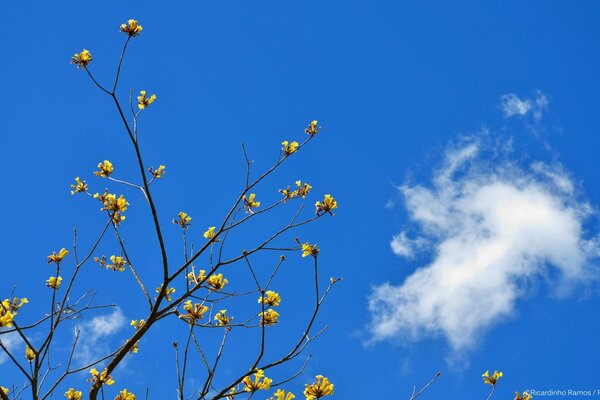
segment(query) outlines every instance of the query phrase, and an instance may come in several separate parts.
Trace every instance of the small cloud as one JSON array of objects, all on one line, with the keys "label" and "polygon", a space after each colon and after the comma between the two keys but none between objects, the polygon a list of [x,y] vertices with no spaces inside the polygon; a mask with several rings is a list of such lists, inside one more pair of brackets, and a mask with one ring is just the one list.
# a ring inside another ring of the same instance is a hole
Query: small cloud
[{"label": "small cloud", "polygon": [[106,355],[110,350],[109,346],[110,338],[121,330],[126,324],[126,320],[119,307],[113,313],[102,316],[97,316],[86,322],[80,325],[76,326],[75,330],[80,332],[80,336],[74,358],[83,363],[88,364]]},{"label": "small cloud", "polygon": [[503,112],[505,118],[510,118],[514,116],[523,116],[530,114],[533,116],[534,120],[539,121],[542,117],[548,106],[549,102],[546,96],[542,92],[538,90],[533,98],[521,98],[517,95],[513,93],[503,95],[500,100],[501,100],[499,107]]},{"label": "small cloud", "polygon": [[[11,332],[9,333],[4,333],[0,336],[0,340],[5,347],[15,356],[14,352],[18,351],[17,346],[22,346],[22,352],[24,355],[25,348],[22,340],[17,332]],[[8,360],[8,355],[4,351],[0,351],[0,365],[4,363],[4,362]]]},{"label": "small cloud", "polygon": [[568,295],[575,286],[597,275],[591,261],[598,253],[598,240],[584,237],[583,223],[591,213],[591,207],[576,196],[573,182],[562,166],[536,162],[529,168],[522,168],[503,151],[487,148],[481,140],[473,139],[446,151],[444,165],[434,172],[431,185],[406,185],[399,188],[409,215],[419,236],[411,240],[404,231],[393,237],[391,247],[396,254],[410,257],[424,240],[433,259],[418,268],[400,284],[383,283],[374,287],[369,299],[369,308],[373,317],[369,327],[372,341],[400,338],[417,341],[427,337],[445,337],[455,355],[474,347],[487,330],[515,314],[519,302],[527,293],[530,286],[537,281],[553,283],[548,287],[559,297]]}]

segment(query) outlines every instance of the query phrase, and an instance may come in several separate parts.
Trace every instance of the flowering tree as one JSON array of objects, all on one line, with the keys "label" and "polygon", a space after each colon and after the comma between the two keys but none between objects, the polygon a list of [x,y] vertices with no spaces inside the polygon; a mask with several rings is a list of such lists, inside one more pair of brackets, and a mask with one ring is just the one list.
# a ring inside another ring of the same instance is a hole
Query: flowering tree
[{"label": "flowering tree", "polygon": [[[192,217],[182,211],[171,221],[181,229],[184,253],[180,261],[166,250],[164,223],[153,199],[153,190],[166,176],[166,166],[147,167],[138,139],[138,119],[158,98],[142,89],[135,102],[133,91],[129,91],[129,106],[125,109],[118,93],[119,77],[128,46],[143,32],[137,20],[130,20],[120,28],[125,40],[114,79],[109,87],[97,80],[90,69],[93,56],[87,49],[72,56],[71,63],[84,72],[114,106],[131,144],[134,162],[140,170],[136,183],[117,178],[119,170],[108,159],[99,163],[94,175],[109,182],[114,188],[121,187],[130,194],[143,198],[149,209],[156,243],[160,251],[160,269],[152,272],[154,280],[160,282],[154,291],[134,266],[121,228],[125,223],[129,204],[125,196],[112,190],[92,191],[85,180],[77,177],[71,187],[71,194],[86,197],[98,203],[107,220],[96,238],[85,251],[80,251],[75,230],[72,249],[63,248],[49,255],[47,261],[55,271],[46,281],[50,300],[49,311],[28,322],[22,315],[27,308],[42,309],[15,293],[0,303],[0,347],[26,381],[22,385],[0,382],[0,398],[5,400],[21,398],[29,392],[32,399],[43,400],[63,393],[68,400],[80,400],[85,392],[90,399],[111,396],[118,400],[132,400],[136,397],[114,371],[128,357],[143,349],[145,337],[162,321],[187,327],[182,346],[174,342],[177,374],[177,398],[218,399],[252,398],[259,390],[277,400],[290,400],[296,397],[285,387],[304,370],[308,357],[295,373],[279,381],[268,378],[272,370],[301,356],[309,343],[325,330],[315,328],[316,317],[330,290],[341,279],[329,278],[325,286],[319,274],[319,246],[290,236],[294,229],[332,215],[338,204],[329,193],[315,203],[315,212],[307,212],[302,204],[313,188],[307,183],[300,181],[279,190],[278,200],[264,206],[254,192],[265,179],[317,137],[320,129],[315,120],[304,129],[305,141],[283,141],[277,161],[266,170],[254,175],[251,161],[242,143],[242,150],[246,164],[244,184],[228,212],[213,226],[207,226],[199,244],[188,238]],[[76,319],[97,309],[116,305],[94,305],[92,292],[76,293],[76,283],[84,266],[94,263],[104,269],[131,274],[137,284],[135,289],[145,300],[147,308],[139,311],[140,319],[131,321],[131,334],[123,343],[102,356],[87,363],[76,363],[81,332],[76,329],[66,358],[57,363],[56,335]],[[279,318],[277,308],[282,301],[290,301],[276,291],[273,282],[289,252],[312,259],[313,283],[307,290],[313,291],[309,305],[312,311],[303,328],[285,352],[274,358],[267,357],[265,349],[269,330],[277,329]],[[227,240],[249,221],[297,201],[301,203],[291,214],[287,222],[247,249],[234,250],[231,257],[225,255]],[[257,341],[247,349],[251,359],[235,377],[226,381],[220,377],[221,361],[230,333],[236,330],[243,332],[259,332]],[[305,385],[303,393],[307,400],[318,399],[333,394],[333,385],[326,377],[318,375],[313,383]],[[225,276],[233,264],[248,269],[252,289],[241,292]],[[252,261],[258,253],[274,254],[273,263],[264,280]],[[112,231],[115,250],[113,255],[98,254],[99,245],[109,239]],[[255,307],[246,316],[242,307],[236,312],[235,303],[251,298]],[[1,339],[8,334],[18,335],[22,348],[7,346]],[[203,382],[194,386],[186,380],[194,361],[194,376],[202,372]],[[207,337],[219,335],[216,348],[206,350]],[[78,382],[80,386],[67,388],[66,382]]]}]

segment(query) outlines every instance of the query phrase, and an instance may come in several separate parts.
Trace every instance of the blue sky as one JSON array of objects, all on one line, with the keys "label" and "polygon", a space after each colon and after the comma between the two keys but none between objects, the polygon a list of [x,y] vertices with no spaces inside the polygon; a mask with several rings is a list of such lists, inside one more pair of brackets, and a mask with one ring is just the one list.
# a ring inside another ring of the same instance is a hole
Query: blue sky
[{"label": "blue sky", "polygon": [[[477,399],[488,395],[479,375],[495,368],[505,372],[496,397],[510,398],[515,390],[597,389],[600,326],[595,316],[600,303],[597,287],[597,243],[600,170],[597,166],[599,69],[598,47],[600,7],[594,2],[506,1],[498,4],[467,2],[286,2],[166,3],[108,1],[100,3],[72,2],[60,4],[25,2],[3,4],[0,22],[3,47],[0,141],[4,170],[3,221],[0,232],[4,262],[0,291],[4,299],[14,285],[32,301],[20,316],[33,321],[48,301],[46,254],[71,244],[73,226],[77,224],[81,242],[90,241],[103,222],[96,203],[69,195],[69,184],[78,175],[100,192],[106,183],[90,175],[98,161],[110,158],[124,178],[134,179],[136,171],[130,146],[111,103],[67,60],[84,47],[94,54],[92,69],[99,80],[111,79],[123,39],[117,26],[132,17],[144,26],[143,34],[131,44],[121,79],[121,95],[125,100],[129,88],[157,93],[158,99],[140,120],[141,145],[148,165],[166,164],[168,176],[153,189],[174,263],[181,261],[180,232],[168,222],[182,209],[194,217],[191,234],[199,243],[204,229],[222,216],[243,183],[244,162],[239,143],[244,140],[258,170],[267,167],[276,156],[281,140],[302,139],[305,123],[316,118],[323,127],[315,141],[256,192],[266,198],[300,177],[315,187],[309,205],[325,192],[335,195],[341,205],[336,215],[299,232],[300,237],[320,244],[323,275],[341,277],[318,322],[331,328],[310,348],[314,356],[305,374],[288,387],[297,394],[317,372],[328,376],[336,386],[336,399],[362,399],[384,391],[408,398],[414,384],[423,384],[438,371],[444,372],[426,396]],[[149,383],[152,398],[172,396],[175,389],[171,341],[184,339],[166,323],[114,378],[140,394]],[[93,285],[98,291],[96,302],[122,304],[112,321],[137,319],[144,299],[130,294],[132,280],[89,265],[78,286],[80,294]],[[151,282],[157,254],[142,198],[123,189],[131,204],[123,231],[138,264]],[[307,282],[308,261],[291,255],[281,280],[282,316],[306,313],[301,283]],[[98,339],[89,348],[111,348],[130,333],[128,325]],[[239,239],[239,247],[274,226],[279,220],[264,220]],[[247,345],[240,337],[225,356],[234,371]],[[296,327],[291,322],[274,335],[274,347],[283,346]],[[6,362],[0,363],[0,384],[6,386],[16,375]],[[90,329],[93,315],[77,323]],[[114,251],[115,243],[109,241],[100,250]],[[69,383],[83,388],[83,375]]]}]

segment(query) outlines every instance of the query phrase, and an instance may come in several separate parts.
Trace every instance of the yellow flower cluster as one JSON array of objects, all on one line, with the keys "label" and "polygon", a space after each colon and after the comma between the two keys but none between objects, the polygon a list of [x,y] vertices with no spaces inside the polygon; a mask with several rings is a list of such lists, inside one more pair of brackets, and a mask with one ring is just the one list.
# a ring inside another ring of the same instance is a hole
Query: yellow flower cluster
[{"label": "yellow flower cluster", "polygon": [[[165,294],[165,299],[166,297],[167,301],[171,302],[172,300],[171,294],[173,294],[176,290],[176,289],[172,287],[168,287]],[[156,287],[156,292],[160,294],[161,290],[162,290],[162,286],[157,288]]]},{"label": "yellow flower cluster", "polygon": [[295,395],[289,391],[286,395],[286,393],[284,390],[280,389],[279,388],[269,400],[290,400],[295,399]]},{"label": "yellow flower cluster", "polygon": [[320,129],[321,128],[317,126],[318,124],[317,120],[313,120],[307,127],[305,130],[305,133],[310,135],[314,135],[317,134]]},{"label": "yellow flower cluster", "polygon": [[316,376],[317,381],[309,385],[305,384],[304,396],[306,396],[306,400],[310,400],[319,399],[326,396],[334,394],[334,385],[325,377],[321,375]]},{"label": "yellow flower cluster", "polygon": [[64,258],[69,252],[64,248],[63,248],[59,251],[58,255],[57,253],[53,251],[51,255],[47,256],[47,260],[48,264],[52,263],[53,262],[57,264],[58,265]]},{"label": "yellow flower cluster", "polygon": [[198,320],[203,319],[204,315],[208,310],[208,307],[198,303],[192,304],[191,300],[187,300],[182,308],[187,311],[187,314],[178,316],[181,318],[186,319],[190,324],[194,324]]},{"label": "yellow flower cluster", "polygon": [[137,97],[138,103],[138,109],[143,110],[151,104],[156,100],[156,96],[157,95],[153,94],[149,97],[147,97],[147,93],[145,90],[141,90],[143,91],[140,91],[140,96]]},{"label": "yellow flower cluster", "polygon": [[272,379],[266,377],[263,370],[259,369],[254,375],[254,379],[253,381],[249,375],[243,378],[242,382],[244,385],[244,391],[249,392],[254,392],[258,390],[269,390],[272,380]]},{"label": "yellow flower cluster", "polygon": [[290,199],[297,197],[307,198],[306,197],[312,187],[312,186],[307,183],[302,184],[302,183],[299,179],[296,183],[297,189],[293,191],[290,188],[290,186],[287,187],[287,189],[280,189],[279,191],[284,197],[284,201],[286,202]]},{"label": "yellow flower cluster", "polygon": [[130,391],[129,393],[127,389],[123,389],[115,398],[114,400],[136,400],[136,396],[132,393]]},{"label": "yellow flower cluster", "polygon": [[189,226],[191,223],[192,217],[190,216],[186,213],[182,211],[178,213],[177,218],[173,219],[173,223],[178,225],[182,227],[183,229],[187,230]]},{"label": "yellow flower cluster", "polygon": [[28,346],[26,346],[25,352],[25,356],[29,363],[30,363],[36,358],[36,354],[33,349],[32,349]]},{"label": "yellow flower cluster", "polygon": [[223,278],[223,274],[221,273],[219,274],[211,275],[208,279],[208,284],[210,285],[211,289],[216,291],[221,289],[229,282],[228,280]]},{"label": "yellow flower cluster", "polygon": [[131,37],[134,37],[139,35],[143,29],[143,27],[139,24],[137,20],[131,19],[129,20],[128,20],[127,24],[122,24],[120,27],[120,31],[127,34]]},{"label": "yellow flower cluster", "polygon": [[161,179],[164,174],[165,176],[166,171],[165,170],[166,167],[163,165],[159,165],[159,166],[156,170],[152,167],[151,166],[148,170],[152,176],[156,179]]},{"label": "yellow flower cluster", "polygon": [[503,375],[503,373],[495,370],[492,376],[489,375],[489,371],[486,371],[482,376],[484,383],[490,385],[495,386],[497,382]]},{"label": "yellow flower cluster", "polygon": [[315,203],[316,211],[317,214],[324,213],[329,213],[330,215],[334,215],[331,211],[337,208],[338,208],[338,206],[337,202],[331,195],[327,194],[326,194],[322,202],[318,201]]},{"label": "yellow flower cluster", "polygon": [[112,221],[117,224],[121,223],[126,217],[122,214],[126,211],[129,204],[126,200],[122,194],[117,199],[117,195],[106,192],[102,194],[97,193],[93,195],[94,198],[99,200],[103,203],[103,207],[101,210],[110,212],[109,213]]},{"label": "yellow flower cluster", "polygon": [[531,400],[532,398],[532,396],[527,392],[523,392],[522,396],[519,392],[515,392],[515,396],[514,400]]},{"label": "yellow flower cluster", "polygon": [[279,294],[273,291],[267,291],[264,296],[265,297],[262,296],[258,298],[258,304],[263,303],[267,306],[279,306],[281,299]]},{"label": "yellow flower cluster", "polygon": [[188,273],[187,277],[190,282],[191,283],[196,284],[196,285],[200,283],[205,280],[206,275],[205,274],[205,270],[200,270],[198,274],[196,275],[193,271],[189,273]]},{"label": "yellow flower cluster", "polygon": [[280,321],[278,321],[279,315],[274,309],[269,309],[265,311],[258,314],[261,318],[261,325],[263,326],[267,325],[271,326],[274,325]]},{"label": "yellow flower cluster", "polygon": [[108,373],[108,371],[106,367],[100,374],[96,369],[97,368],[93,368],[90,370],[91,378],[87,380],[95,385],[93,386],[101,386],[105,384],[110,386],[114,384],[114,379]]},{"label": "yellow flower cluster", "polygon": [[216,320],[218,325],[223,326],[225,326],[229,324],[233,318],[233,317],[227,315],[226,313],[227,309],[221,309],[215,316],[214,320]]},{"label": "yellow flower cluster", "polygon": [[129,324],[137,330],[141,329],[145,324],[145,320],[143,319],[139,319],[141,320],[132,320]]},{"label": "yellow flower cluster", "polygon": [[57,277],[51,276],[46,281],[46,286],[55,290],[56,290],[59,288],[62,281],[62,277],[58,276]]},{"label": "yellow flower cluster", "polygon": [[317,256],[320,250],[317,244],[304,243],[301,245],[302,253],[302,257],[306,257],[310,255],[314,256],[315,257]]},{"label": "yellow flower cluster", "polygon": [[212,241],[214,240],[216,236],[215,229],[217,227],[213,226],[211,227],[210,227],[204,232],[203,236],[207,239]]},{"label": "yellow flower cluster", "polygon": [[64,397],[68,398],[66,399],[69,400],[81,400],[82,398],[82,392],[80,391],[76,391],[72,388],[71,388],[66,392],[64,393]]},{"label": "yellow flower cluster", "polygon": [[9,391],[9,389],[2,386],[0,386],[0,390],[6,395],[8,395]]},{"label": "yellow flower cluster", "polygon": [[73,195],[77,193],[85,193],[88,191],[88,187],[85,181],[81,181],[79,177],[75,177],[75,184],[71,184],[71,189],[72,187],[71,194]]},{"label": "yellow flower cluster", "polygon": [[298,142],[294,141],[293,142],[283,141],[282,144],[282,150],[285,156],[288,156],[292,154],[298,150],[298,146],[299,146]]},{"label": "yellow flower cluster", "polygon": [[0,304],[0,328],[4,327],[11,328],[13,324],[14,318],[18,313],[19,308],[28,303],[28,298],[20,298],[15,297],[12,302],[8,299],[3,300]]},{"label": "yellow flower cluster", "polygon": [[77,66],[77,68],[85,69],[90,62],[92,61],[92,55],[88,50],[84,49],[79,53],[75,53],[71,59],[71,64],[73,64]]},{"label": "yellow flower cluster", "polygon": [[113,164],[108,160],[104,160],[104,161],[98,164],[97,166],[98,170],[93,172],[94,175],[104,178],[106,178],[112,174],[114,170]]},{"label": "yellow flower cluster", "polygon": [[243,197],[244,205],[246,209],[246,212],[253,213],[252,209],[260,207],[261,203],[255,200],[256,196],[253,192],[247,197],[245,194]]}]

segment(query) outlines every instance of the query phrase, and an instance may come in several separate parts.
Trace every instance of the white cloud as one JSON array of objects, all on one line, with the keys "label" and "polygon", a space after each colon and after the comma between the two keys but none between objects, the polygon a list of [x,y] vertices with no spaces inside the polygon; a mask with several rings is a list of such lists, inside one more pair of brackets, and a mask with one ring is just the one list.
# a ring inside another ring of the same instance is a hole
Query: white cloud
[{"label": "white cloud", "polygon": [[546,96],[540,91],[536,91],[534,98],[521,98],[517,95],[512,93],[501,96],[500,108],[503,112],[505,118],[509,118],[517,115],[520,116],[524,116],[530,112],[536,121],[540,120],[547,108],[549,102]]},{"label": "white cloud", "polygon": [[80,331],[80,336],[74,357],[83,364],[88,364],[107,354],[111,351],[109,340],[111,336],[119,332],[126,324],[126,320],[120,309],[118,308],[110,314],[102,316],[97,316],[88,321],[75,327],[76,331]]},{"label": "white cloud", "polygon": [[[15,354],[15,350],[18,351],[18,345],[22,345],[23,341],[17,332],[12,332],[8,333],[4,333],[0,335],[0,340],[5,347],[10,351],[13,356],[17,357],[20,354]],[[0,365],[9,359],[8,355],[0,348]]]},{"label": "white cloud", "polygon": [[420,250],[424,247],[427,242],[424,238],[419,237],[415,239],[412,239],[408,237],[405,231],[403,231],[393,237],[390,244],[392,250],[396,255],[401,256],[408,258],[412,257]]},{"label": "white cloud", "polygon": [[399,285],[384,283],[374,288],[369,300],[369,309],[374,316],[370,329],[373,341],[399,337],[416,340],[431,336],[444,336],[455,353],[473,347],[486,331],[495,324],[514,314],[519,299],[524,297],[532,283],[537,280],[552,282],[551,289],[556,295],[567,295],[574,285],[595,275],[595,269],[589,261],[597,254],[597,243],[584,238],[582,223],[591,212],[590,206],[576,197],[573,183],[561,166],[535,163],[529,168],[520,168],[505,155],[494,161],[478,140],[470,140],[458,147],[447,151],[444,165],[434,173],[432,186],[404,186],[400,188],[410,219],[422,235],[414,239],[407,239],[404,231],[392,239],[392,248],[397,255],[408,256],[413,254],[415,241],[426,240],[431,246],[432,261],[416,270]]}]

